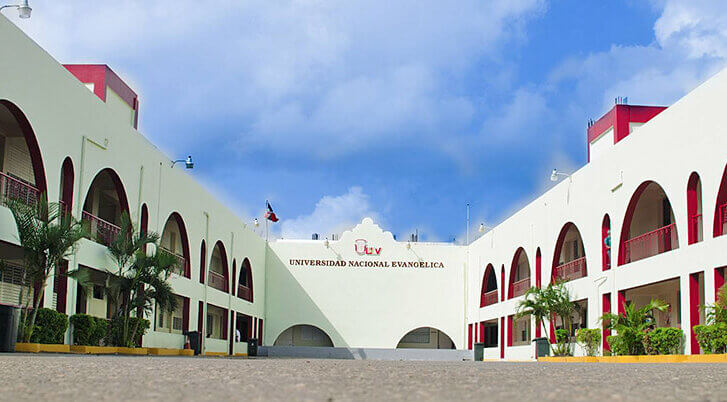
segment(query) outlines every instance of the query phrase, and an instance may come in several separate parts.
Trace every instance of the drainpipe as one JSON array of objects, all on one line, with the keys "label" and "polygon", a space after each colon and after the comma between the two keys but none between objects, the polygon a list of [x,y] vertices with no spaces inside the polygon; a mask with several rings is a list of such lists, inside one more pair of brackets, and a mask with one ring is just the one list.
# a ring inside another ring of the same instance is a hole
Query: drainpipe
[{"label": "drainpipe", "polygon": [[160,215],[161,193],[162,179],[163,165],[161,161],[159,164],[158,191],[157,204],[157,210],[156,229],[157,233],[161,233],[160,224]]},{"label": "drainpipe", "polygon": [[206,221],[205,225],[205,246],[206,244],[205,253],[205,266],[206,270],[203,278],[204,294],[203,310],[201,327],[202,331],[202,334],[200,334],[202,340],[201,355],[204,356],[206,349],[206,326],[207,308],[208,278],[208,274],[210,267],[206,265],[207,257],[207,249],[209,246],[209,213],[205,211],[203,212]]},{"label": "drainpipe", "polygon": [[141,228],[141,214],[142,194],[143,182],[144,170],[144,166],[142,165],[140,166],[139,179],[138,199],[137,206],[137,213],[138,221],[137,223],[139,228]]}]

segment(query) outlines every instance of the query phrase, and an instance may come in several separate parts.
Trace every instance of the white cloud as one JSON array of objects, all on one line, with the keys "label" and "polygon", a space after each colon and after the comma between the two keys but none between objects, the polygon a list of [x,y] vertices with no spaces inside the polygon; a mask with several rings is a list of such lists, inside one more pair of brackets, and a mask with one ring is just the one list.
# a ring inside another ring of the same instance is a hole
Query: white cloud
[{"label": "white cloud", "polygon": [[313,233],[317,233],[323,238],[330,237],[331,234],[339,234],[349,229],[366,217],[370,217],[381,226],[380,216],[371,207],[368,195],[364,193],[361,187],[354,186],[348,189],[347,193],[336,196],[325,195],[316,204],[315,208],[310,214],[299,216],[293,219],[281,219],[281,237],[288,239],[309,239]]}]

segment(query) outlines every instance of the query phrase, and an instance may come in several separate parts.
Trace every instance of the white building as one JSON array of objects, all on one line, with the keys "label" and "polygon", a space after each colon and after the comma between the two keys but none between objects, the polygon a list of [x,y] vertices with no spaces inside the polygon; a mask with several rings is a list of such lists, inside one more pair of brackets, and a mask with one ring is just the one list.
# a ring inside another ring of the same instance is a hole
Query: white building
[{"label": "white building", "polygon": [[[699,353],[690,327],[704,321],[699,305],[713,301],[727,261],[727,191],[727,138],[723,133],[721,112],[727,104],[727,71],[723,71],[668,108],[618,105],[588,129],[589,163],[468,246],[398,241],[368,219],[335,240],[281,240],[268,243],[157,149],[136,129],[139,104],[137,95],[106,65],[62,66],[3,16],[0,25],[4,56],[0,58],[0,79],[0,204],[12,197],[23,197],[32,203],[40,197],[63,204],[74,217],[88,221],[99,240],[84,239],[64,269],[88,268],[101,282],[112,265],[104,241],[116,233],[122,212],[127,212],[140,229],[162,234],[161,246],[179,257],[183,269],[170,280],[181,302],[175,312],[154,311],[148,318],[154,323],[143,340],[144,346],[182,348],[185,330],[198,330],[210,335],[203,341],[207,352],[230,353],[245,351],[243,342],[234,342],[236,329],[246,338],[259,338],[264,345],[325,346],[368,348],[471,348],[474,341],[485,342],[488,358],[525,359],[534,357],[531,340],[542,332],[531,319],[513,320],[518,301],[527,287],[545,285],[555,277],[564,279],[585,312],[575,319],[579,326],[600,328],[599,316],[606,311],[616,311],[627,301],[642,305],[655,296],[668,302],[672,309],[658,318],[661,324],[681,327],[687,335],[685,353]],[[108,308],[102,287],[86,293],[75,281],[58,274],[42,294],[44,305],[70,315],[83,312],[105,318]],[[0,258],[19,264],[23,261],[10,209],[0,205]],[[8,269],[0,282],[0,303],[15,303],[19,288],[15,269]]]}]

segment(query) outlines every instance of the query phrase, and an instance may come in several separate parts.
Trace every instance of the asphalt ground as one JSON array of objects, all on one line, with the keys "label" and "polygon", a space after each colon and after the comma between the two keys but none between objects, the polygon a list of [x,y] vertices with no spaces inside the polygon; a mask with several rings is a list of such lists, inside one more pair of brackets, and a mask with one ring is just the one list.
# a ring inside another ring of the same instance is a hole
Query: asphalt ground
[{"label": "asphalt ground", "polygon": [[302,359],[157,357],[143,356],[95,356],[34,354],[0,354],[0,401],[44,400],[103,401],[131,400],[309,400],[314,401],[381,400],[500,400],[512,402],[534,400],[727,400],[727,364],[611,364],[472,362],[371,361]]}]

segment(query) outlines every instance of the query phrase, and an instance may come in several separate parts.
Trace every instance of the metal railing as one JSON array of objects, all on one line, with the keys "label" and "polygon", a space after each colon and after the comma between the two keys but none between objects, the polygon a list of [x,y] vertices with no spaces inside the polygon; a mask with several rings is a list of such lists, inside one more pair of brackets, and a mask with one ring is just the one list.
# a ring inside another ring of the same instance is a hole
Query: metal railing
[{"label": "metal railing", "polygon": [[114,240],[121,230],[119,226],[104,220],[90,213],[83,211],[82,214],[82,220],[88,222],[90,226],[89,230],[92,239],[107,246]]},{"label": "metal railing", "polygon": [[238,285],[237,294],[238,297],[243,299],[248,301],[251,297],[251,290],[248,286]]},{"label": "metal railing", "polygon": [[719,234],[722,235],[727,234],[727,202],[719,207],[719,217],[721,224],[721,230]]},{"label": "metal railing", "polygon": [[703,240],[703,219],[702,214],[697,214],[689,218],[689,222],[693,235],[693,243],[700,242]]},{"label": "metal railing", "polygon": [[554,278],[558,281],[569,281],[587,276],[586,267],[586,260],[585,256],[580,258],[576,259],[558,266],[554,270]]},{"label": "metal railing", "polygon": [[498,293],[496,288],[495,290],[489,291],[483,294],[482,297],[481,307],[487,306],[490,305],[497,303],[498,297]]},{"label": "metal railing", "polygon": [[208,285],[214,288],[222,291],[227,293],[227,282],[224,276],[216,272],[209,270]]},{"label": "metal railing", "polygon": [[676,229],[676,223],[672,224],[656,229],[628,240],[624,244],[624,264],[646,258],[672,250],[678,247]]},{"label": "metal railing", "polygon": [[512,288],[513,288],[512,297],[515,297],[523,295],[530,287],[530,277],[523,279],[513,283]]},{"label": "metal railing", "polygon": [[174,272],[178,274],[184,276],[186,269],[186,259],[184,256],[172,251],[166,247],[160,246],[159,248],[165,252],[173,256],[177,261],[175,265],[176,270],[175,268]]},{"label": "metal railing", "polygon": [[10,176],[5,173],[0,172],[0,204],[7,205],[10,200],[17,200],[31,206],[36,205],[40,197],[40,190],[32,185]]}]

